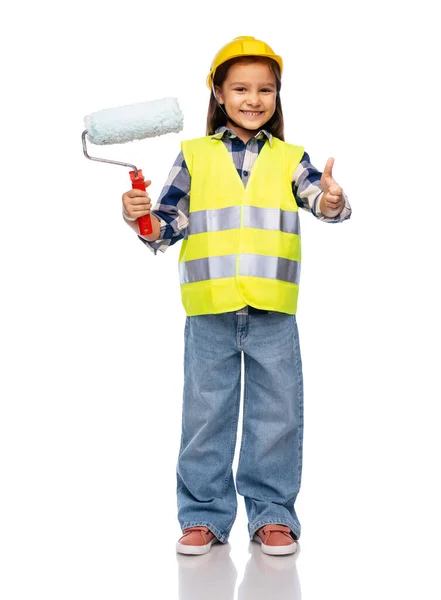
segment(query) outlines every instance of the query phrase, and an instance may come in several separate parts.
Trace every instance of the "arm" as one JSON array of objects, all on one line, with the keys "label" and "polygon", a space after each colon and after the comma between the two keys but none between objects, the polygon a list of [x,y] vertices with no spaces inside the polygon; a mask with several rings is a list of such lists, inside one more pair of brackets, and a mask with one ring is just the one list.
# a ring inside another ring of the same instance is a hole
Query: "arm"
[{"label": "arm", "polygon": [[[338,223],[350,218],[352,211],[349,201],[343,190],[344,205],[341,211],[336,215],[327,211],[324,205],[324,193],[321,181],[322,177],[322,173],[315,168],[310,162],[309,155],[305,152],[292,178],[292,184],[293,194],[299,207],[310,212],[317,218],[322,221],[334,223]],[[329,214],[333,216],[326,216]]]},{"label": "arm", "polygon": [[156,204],[151,212],[153,232],[148,236],[140,236],[136,219],[132,219],[123,211],[123,217],[127,224],[138,234],[138,238],[156,255],[158,250],[164,253],[167,248],[185,237],[188,224],[190,183],[191,179],[182,152],[180,152],[170,172],[165,185]]}]

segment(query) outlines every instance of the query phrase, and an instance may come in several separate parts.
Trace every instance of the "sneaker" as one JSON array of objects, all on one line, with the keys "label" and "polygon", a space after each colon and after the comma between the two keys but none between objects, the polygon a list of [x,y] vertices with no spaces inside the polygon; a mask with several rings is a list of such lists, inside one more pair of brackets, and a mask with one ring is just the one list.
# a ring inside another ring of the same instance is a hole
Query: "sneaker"
[{"label": "sneaker", "polygon": [[219,541],[207,527],[203,526],[196,526],[188,528],[183,531],[183,536],[178,541],[176,545],[176,549],[178,553],[199,555],[207,553],[210,551],[212,545],[219,542]]},{"label": "sneaker", "polygon": [[253,537],[253,540],[261,544],[261,551],[267,554],[276,555],[292,554],[296,552],[297,548],[297,544],[293,536],[289,527],[279,524],[269,524],[262,527],[256,531]]}]

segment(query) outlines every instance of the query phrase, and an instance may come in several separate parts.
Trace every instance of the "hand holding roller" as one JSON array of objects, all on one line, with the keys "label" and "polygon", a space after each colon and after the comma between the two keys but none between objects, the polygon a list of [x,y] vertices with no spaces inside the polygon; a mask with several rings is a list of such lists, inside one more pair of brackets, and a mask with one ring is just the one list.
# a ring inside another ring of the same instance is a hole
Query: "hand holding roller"
[{"label": "hand holding roller", "polygon": [[[91,143],[99,145],[118,144],[157,136],[172,132],[180,132],[183,127],[183,115],[175,98],[164,98],[162,99],[107,109],[92,113],[84,118],[86,128],[82,134],[83,150],[87,159],[125,166],[134,169],[129,172],[133,189],[146,191],[145,180],[142,171],[132,164],[88,156],[86,142],[86,134]],[[138,218],[139,235],[149,235],[152,231],[150,214]]]}]

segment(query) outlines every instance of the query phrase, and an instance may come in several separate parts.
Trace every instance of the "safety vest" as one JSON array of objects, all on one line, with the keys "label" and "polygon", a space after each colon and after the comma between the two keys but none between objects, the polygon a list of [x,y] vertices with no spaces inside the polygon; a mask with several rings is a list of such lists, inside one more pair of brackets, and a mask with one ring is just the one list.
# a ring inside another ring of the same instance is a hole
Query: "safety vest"
[{"label": "safety vest", "polygon": [[179,260],[179,272],[182,303],[188,316],[235,311],[247,304],[266,310],[296,314],[301,262],[301,243],[298,207],[292,191],[292,177],[303,155],[303,147],[292,145],[273,137],[271,146],[267,140],[253,166],[246,188],[222,140],[207,136],[181,142],[181,146],[191,178],[189,221],[186,238],[182,242]]}]

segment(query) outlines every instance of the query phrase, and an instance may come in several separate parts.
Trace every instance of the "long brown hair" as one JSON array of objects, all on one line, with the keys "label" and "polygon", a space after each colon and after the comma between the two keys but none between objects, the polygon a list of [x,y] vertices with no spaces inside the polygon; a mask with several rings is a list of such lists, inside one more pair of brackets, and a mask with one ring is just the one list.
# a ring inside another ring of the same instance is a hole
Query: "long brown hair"
[{"label": "long brown hair", "polygon": [[[279,66],[274,60],[267,57],[255,56],[247,56],[243,57],[238,57],[230,59],[223,63],[216,69],[214,77],[214,86],[221,87],[227,76],[229,68],[234,64],[239,62],[247,64],[255,62],[265,62],[273,72],[275,76],[277,94],[275,111],[271,119],[264,124],[264,128],[274,136],[284,141],[284,121],[280,96],[281,82],[281,76]],[[212,90],[211,92],[207,116],[206,135],[213,135],[219,126],[226,125],[227,119],[224,113],[219,107]]]}]

